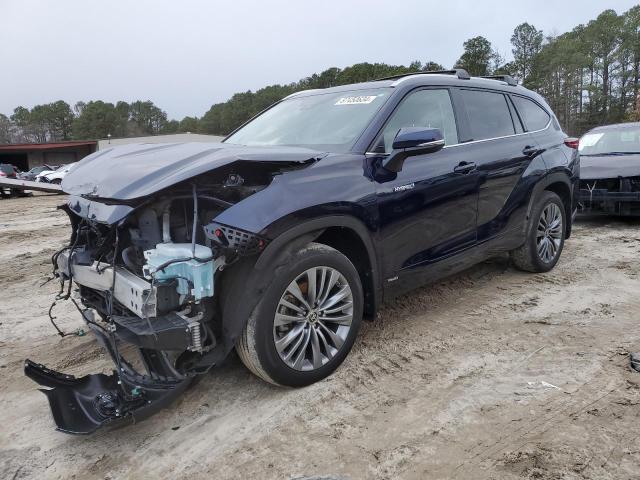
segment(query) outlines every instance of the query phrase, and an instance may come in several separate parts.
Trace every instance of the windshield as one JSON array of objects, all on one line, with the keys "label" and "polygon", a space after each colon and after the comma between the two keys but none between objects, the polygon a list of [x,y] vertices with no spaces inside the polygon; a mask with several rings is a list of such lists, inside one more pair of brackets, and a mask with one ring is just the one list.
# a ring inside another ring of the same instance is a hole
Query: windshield
[{"label": "windshield", "polygon": [[586,156],[593,155],[615,155],[635,153],[640,153],[640,126],[635,127],[623,127],[619,129],[597,131],[588,133],[581,138],[579,144],[579,150],[581,154]]},{"label": "windshield", "polygon": [[230,136],[225,143],[253,146],[277,145],[300,146],[335,152],[345,152],[349,150],[377,112],[389,97],[391,92],[389,88],[374,89],[318,94],[291,98],[280,103],[271,108]]}]

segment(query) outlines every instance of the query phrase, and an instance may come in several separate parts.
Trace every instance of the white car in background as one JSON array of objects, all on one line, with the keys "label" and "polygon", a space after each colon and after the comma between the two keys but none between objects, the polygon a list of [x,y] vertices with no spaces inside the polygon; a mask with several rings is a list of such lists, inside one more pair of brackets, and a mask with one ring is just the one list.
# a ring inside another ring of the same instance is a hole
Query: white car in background
[{"label": "white car in background", "polygon": [[61,184],[62,180],[69,172],[75,165],[77,163],[70,163],[72,164],[63,165],[56,169],[52,171],[50,170],[44,171],[37,175],[36,181],[40,182],[57,184]]}]

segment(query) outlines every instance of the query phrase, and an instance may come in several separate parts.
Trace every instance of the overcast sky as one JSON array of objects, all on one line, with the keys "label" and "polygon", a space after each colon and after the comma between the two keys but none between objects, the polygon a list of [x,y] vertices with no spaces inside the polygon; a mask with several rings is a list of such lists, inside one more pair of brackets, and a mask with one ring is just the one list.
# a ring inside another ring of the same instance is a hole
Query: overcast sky
[{"label": "overcast sky", "polygon": [[479,35],[487,37],[504,57],[511,58],[510,35],[517,24],[528,21],[547,34],[562,33],[594,18],[604,9],[612,8],[621,13],[636,4],[639,0],[446,0],[442,1],[412,0],[379,1],[375,0],[253,0],[216,1],[194,0],[0,0],[0,113],[10,114],[17,105],[28,106],[63,99],[72,105],[79,100],[129,101],[150,99],[167,112],[170,118],[204,114],[213,103],[226,100],[235,92],[253,90],[273,83],[288,83],[333,66],[344,67],[362,61],[407,64],[413,60],[433,60],[450,68],[461,53],[463,40]]}]

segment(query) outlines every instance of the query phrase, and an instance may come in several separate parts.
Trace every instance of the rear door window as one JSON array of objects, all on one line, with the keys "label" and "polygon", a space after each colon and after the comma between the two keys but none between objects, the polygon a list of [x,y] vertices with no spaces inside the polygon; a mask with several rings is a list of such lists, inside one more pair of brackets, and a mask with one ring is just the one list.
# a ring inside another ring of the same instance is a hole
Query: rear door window
[{"label": "rear door window", "polygon": [[480,140],[507,136],[516,134],[514,124],[505,95],[495,92],[476,90],[461,90],[461,94],[467,114],[472,140]]},{"label": "rear door window", "polygon": [[540,106],[531,100],[520,96],[511,96],[514,102],[518,111],[524,122],[527,131],[543,130],[548,124],[551,118],[549,114]]}]

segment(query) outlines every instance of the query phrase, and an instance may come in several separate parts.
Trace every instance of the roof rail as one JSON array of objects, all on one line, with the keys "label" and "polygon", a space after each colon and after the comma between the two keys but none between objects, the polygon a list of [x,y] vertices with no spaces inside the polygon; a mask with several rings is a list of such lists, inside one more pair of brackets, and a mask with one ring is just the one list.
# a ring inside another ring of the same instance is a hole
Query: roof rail
[{"label": "roof rail", "polygon": [[512,76],[508,75],[491,75],[489,76],[481,76],[480,78],[493,80],[497,80],[506,82],[509,86],[518,86],[518,83]]},{"label": "roof rail", "polygon": [[389,80],[395,80],[415,75],[435,74],[456,75],[460,79],[468,80],[471,78],[467,71],[463,69],[458,68],[458,69],[445,70],[429,71],[422,71],[412,72],[376,79],[376,81]]}]

